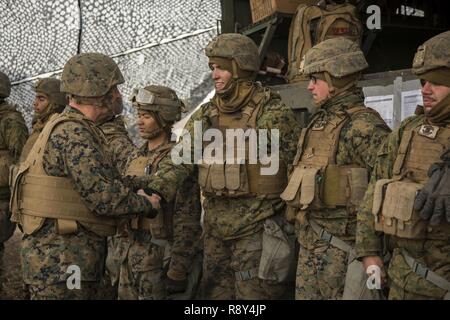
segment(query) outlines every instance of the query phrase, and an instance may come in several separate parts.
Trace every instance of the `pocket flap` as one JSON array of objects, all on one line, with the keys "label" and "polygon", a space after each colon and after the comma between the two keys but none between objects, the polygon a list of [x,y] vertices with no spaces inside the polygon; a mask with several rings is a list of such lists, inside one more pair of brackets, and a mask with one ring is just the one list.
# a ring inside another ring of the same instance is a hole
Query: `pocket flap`
[{"label": "pocket flap", "polygon": [[385,185],[393,181],[393,179],[381,179],[376,182],[374,189],[373,201],[372,210],[372,214],[376,216],[379,214],[382,206],[384,197],[384,193],[383,190]]},{"label": "pocket flap", "polygon": [[[388,185],[386,193],[386,203],[383,207],[383,214],[384,216],[386,211],[386,216],[390,217],[394,217],[401,221],[407,221],[411,220],[413,209],[414,201],[418,191],[422,188],[422,185],[417,183],[397,181],[392,183]],[[389,210],[384,210],[384,208],[389,209]]]},{"label": "pocket flap", "polygon": [[224,164],[212,164],[210,168],[211,184],[212,188],[215,190],[221,190],[225,188],[225,181]]},{"label": "pocket flap", "polygon": [[316,185],[316,176],[319,170],[320,169],[314,168],[307,168],[309,169],[304,169],[305,171],[301,185],[300,202],[301,205],[307,205],[311,204],[314,199],[315,195]]},{"label": "pocket flap", "polygon": [[289,201],[293,201],[297,193],[302,182],[303,176],[305,172],[305,168],[298,166],[296,166],[290,178],[287,186],[280,196],[282,200]]},{"label": "pocket flap", "polygon": [[240,186],[240,167],[244,165],[236,164],[227,164],[225,167],[225,178],[226,188],[229,190],[238,190]]}]

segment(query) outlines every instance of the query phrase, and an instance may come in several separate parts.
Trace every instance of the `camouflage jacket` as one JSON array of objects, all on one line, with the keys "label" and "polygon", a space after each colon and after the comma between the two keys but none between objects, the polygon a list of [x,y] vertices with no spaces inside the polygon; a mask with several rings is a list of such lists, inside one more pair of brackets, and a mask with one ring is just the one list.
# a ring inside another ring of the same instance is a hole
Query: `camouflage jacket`
[{"label": "camouflage jacket", "polygon": [[[77,122],[65,122],[54,129],[44,150],[43,166],[46,173],[51,176],[70,177],[74,184],[75,190],[79,193],[85,204],[95,215],[128,216],[146,211],[151,205],[149,201],[131,191],[122,183],[120,175],[116,168],[108,151],[103,148],[102,141],[97,141],[86,127]],[[80,112],[75,109],[68,107],[64,112]]]},{"label": "camouflage jacket", "polygon": [[133,143],[127,132],[125,125],[124,120],[122,116],[117,116],[97,125],[104,134],[108,144],[108,148],[112,156],[112,161],[116,166],[121,174],[122,174],[124,170],[129,156],[134,152],[136,148]]},{"label": "camouflage jacket", "polygon": [[[280,198],[274,199],[268,199],[263,196],[259,196],[251,198],[244,198],[210,197],[206,196],[203,203],[203,208],[205,209],[204,226],[206,232],[210,232],[218,238],[227,239],[237,238],[257,232],[262,229],[262,221],[267,218],[277,213],[281,213],[286,207]],[[283,104],[279,95],[272,92],[270,98],[262,105],[256,121],[256,129],[279,129],[280,146],[279,150],[280,158],[286,165],[291,164],[295,155],[296,145],[300,128],[291,109]],[[175,165],[170,157],[166,157],[160,164],[160,169],[157,175],[149,182],[148,187],[159,192],[165,198],[172,199],[179,187],[187,177],[195,174],[196,165],[190,164],[183,164]],[[203,130],[202,134],[211,127],[210,116],[213,109],[211,101],[201,106],[192,116],[185,128],[192,138],[191,149],[193,155],[194,149],[194,125],[196,121],[200,122]]]},{"label": "camouflage jacket", "polygon": [[[380,256],[386,249],[382,240],[382,233],[376,232],[374,228],[374,218],[372,212],[372,208],[374,192],[374,188],[377,180],[382,179],[389,179],[393,177],[393,168],[398,152],[401,140],[405,131],[409,127],[415,127],[425,123],[426,119],[424,114],[412,116],[404,120],[396,130],[392,132],[381,146],[378,152],[377,159],[371,178],[370,183],[363,202],[358,213],[358,220],[356,242],[357,256],[360,257],[377,255]],[[403,239],[397,241],[403,246],[409,247],[413,243],[419,245],[422,251],[422,241]],[[408,249],[414,252],[414,246]]]},{"label": "camouflage jacket", "polygon": [[[181,277],[189,272],[193,260],[200,247],[199,243],[202,229],[200,224],[201,214],[200,191],[197,181],[196,176],[192,175],[186,179],[180,189],[177,190],[175,197],[172,201],[173,214],[173,220],[172,224],[173,228],[172,235],[171,258],[168,272],[177,275]],[[160,146],[154,151],[149,151],[147,142],[131,155],[128,160],[128,165],[133,160],[141,156],[147,157],[150,164],[158,157],[167,145],[167,143]],[[155,175],[159,175],[159,167],[155,170]]]},{"label": "camouflage jacket", "polygon": [[[356,165],[366,169],[371,172],[375,163],[377,151],[380,145],[389,133],[390,129],[380,117],[373,113],[365,112],[353,114],[351,119],[345,124],[340,133],[336,157],[336,165]],[[347,208],[325,209],[318,211],[308,211],[308,215],[329,232],[345,240],[354,240],[356,225],[356,212],[349,212]],[[317,116],[314,122],[327,121],[333,119],[337,113],[341,113],[350,108],[358,106],[364,106],[362,93],[359,88],[326,101],[317,112]],[[300,223],[300,232],[299,240],[302,245],[306,247],[311,247],[317,236],[308,228],[306,223]]]},{"label": "camouflage jacket", "polygon": [[[388,235],[375,231],[372,210],[375,183],[380,179],[389,179],[393,177],[393,170],[403,135],[407,129],[428,123],[424,115],[414,115],[404,120],[396,130],[390,134],[379,150],[376,163],[366,195],[358,213],[358,218],[356,240],[356,254],[358,258],[369,256],[391,257],[389,262],[388,275],[390,281],[403,290],[421,297],[421,299],[442,299],[446,292],[412,271],[405,261],[402,253],[404,249],[419,263],[435,272],[450,282],[449,268],[450,264],[450,236],[445,239],[428,239],[424,240],[416,239],[409,239]],[[433,232],[433,228],[429,228],[428,232]]]},{"label": "camouflage jacket", "polygon": [[28,135],[28,130],[22,115],[19,111],[17,111],[16,107],[7,103],[8,102],[4,102],[0,104],[0,150],[9,150],[12,157],[16,160],[18,160],[21,153],[23,147],[27,139]]},{"label": "camouflage jacket", "polygon": [[[28,137],[28,130],[22,115],[16,108],[16,107],[6,102],[0,102],[0,151],[5,152],[6,153],[5,157],[12,157],[13,161],[17,162]],[[8,181],[8,168],[11,162],[5,158],[6,159],[0,160],[1,174],[6,176],[0,177],[2,187],[0,187],[0,200],[4,199],[7,200],[10,196],[10,189],[4,186],[8,184],[7,179]]]},{"label": "camouflage jacket", "polygon": [[[84,203],[93,214],[101,216],[134,216],[148,210],[152,206],[149,201],[131,191],[122,183],[121,178],[108,153],[103,147],[106,143],[100,135],[102,141],[98,141],[87,127],[79,122],[68,121],[54,127],[44,151],[43,160],[43,168],[49,176],[70,177],[75,190],[79,193]],[[67,280],[70,275],[67,271],[68,265],[76,265],[80,268],[83,281],[98,281],[103,273],[103,269],[106,250],[106,243],[105,238],[99,236],[78,224],[78,231],[74,234],[63,235],[56,233],[53,220],[47,219],[42,228],[31,235],[24,235],[21,253],[23,262],[24,281],[29,284],[51,284]],[[79,117],[80,113],[75,109],[68,107],[64,112],[75,113]]]}]

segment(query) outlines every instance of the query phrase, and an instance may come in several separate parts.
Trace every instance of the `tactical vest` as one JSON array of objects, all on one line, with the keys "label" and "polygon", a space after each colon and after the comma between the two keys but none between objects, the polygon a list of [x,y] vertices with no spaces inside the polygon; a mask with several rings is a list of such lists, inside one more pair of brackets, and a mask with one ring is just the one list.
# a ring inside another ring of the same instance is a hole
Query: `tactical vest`
[{"label": "tactical vest", "polygon": [[[233,198],[242,197],[251,197],[263,195],[269,198],[278,198],[280,194],[285,188],[287,181],[287,171],[286,166],[280,158],[278,172],[273,175],[262,175],[261,170],[264,166],[260,164],[249,164],[249,140],[246,136],[245,147],[245,163],[239,163],[237,158],[238,154],[238,143],[234,143],[234,164],[219,163],[207,164],[204,163],[199,165],[199,171],[198,182],[204,194],[211,197],[229,197]],[[256,93],[245,107],[237,112],[231,113],[221,113],[216,106],[211,106],[212,110],[209,115],[209,120],[211,124],[211,128],[217,129],[221,131],[225,140],[226,134],[226,129],[241,129],[245,131],[248,129],[253,129],[257,131],[257,118],[262,106],[270,99],[270,91]],[[223,151],[224,159],[227,154],[225,141],[224,140]]]},{"label": "tactical vest", "polygon": [[[131,219],[130,226],[132,230],[142,230],[149,231],[153,239],[167,240],[171,240],[173,232],[173,203],[171,202],[163,210],[159,210],[159,212],[155,218],[146,218],[141,216]],[[170,143],[160,148],[157,156],[153,159],[149,156],[140,156],[130,162],[125,174],[127,176],[135,176],[154,175],[157,171],[159,163],[171,150],[172,145]]]},{"label": "tactical vest", "polygon": [[40,131],[33,131],[29,137],[28,138],[22,150],[22,151],[21,155],[19,159],[19,163],[25,161],[33,146],[37,140],[38,136],[39,138]]},{"label": "tactical vest", "polygon": [[435,227],[429,226],[428,221],[422,220],[417,212],[413,208],[416,195],[428,180],[427,171],[434,162],[440,162],[440,155],[450,146],[450,126],[440,127],[423,124],[415,125],[411,124],[405,128],[399,147],[393,170],[393,179],[378,179],[375,187],[372,211],[375,221],[375,230],[407,239],[448,239],[450,232],[450,224],[446,221]]},{"label": "tactical vest", "polygon": [[114,218],[104,217],[99,217],[91,213],[75,190],[71,179],[66,177],[48,176],[43,167],[43,158],[45,147],[54,128],[59,124],[70,121],[80,123],[88,129],[94,137],[101,141],[101,135],[94,125],[85,120],[83,116],[76,114],[63,114],[54,114],[39,136],[25,161],[21,163],[12,182],[13,192],[11,202],[12,216],[11,220],[20,224],[25,234],[33,234],[41,228],[47,218],[54,219],[58,233],[62,234],[75,233],[77,229],[77,222],[89,230],[101,236],[107,236],[114,235],[116,222]]},{"label": "tactical vest", "polygon": [[363,198],[368,185],[368,174],[367,169],[354,165],[337,165],[336,158],[339,142],[339,138],[343,127],[357,114],[370,112],[378,115],[374,110],[361,106],[357,106],[336,114],[333,118],[327,121],[318,120],[318,115],[312,120],[307,128],[302,129],[298,145],[297,154],[294,160],[294,168],[290,176],[289,182],[281,197],[290,206],[302,210],[311,209],[309,210],[333,209],[341,207],[356,207]]}]

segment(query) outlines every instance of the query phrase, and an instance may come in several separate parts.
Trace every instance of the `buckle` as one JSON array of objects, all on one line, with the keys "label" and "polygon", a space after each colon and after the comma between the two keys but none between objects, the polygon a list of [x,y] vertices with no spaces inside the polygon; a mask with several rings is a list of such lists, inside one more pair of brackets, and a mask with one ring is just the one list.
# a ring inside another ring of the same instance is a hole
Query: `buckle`
[{"label": "buckle", "polygon": [[426,279],[429,271],[429,269],[416,261],[413,264],[412,269],[416,274]]},{"label": "buckle", "polygon": [[325,241],[329,243],[331,243],[331,241],[333,237],[333,235],[329,233],[324,229],[322,228],[320,232],[320,238]]}]

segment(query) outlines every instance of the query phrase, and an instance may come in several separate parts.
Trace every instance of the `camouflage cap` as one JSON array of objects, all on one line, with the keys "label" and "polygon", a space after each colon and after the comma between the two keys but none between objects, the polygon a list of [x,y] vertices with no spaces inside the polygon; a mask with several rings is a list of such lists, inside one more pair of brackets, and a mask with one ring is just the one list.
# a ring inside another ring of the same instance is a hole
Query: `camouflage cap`
[{"label": "camouflage cap", "polygon": [[83,53],[74,56],[65,64],[61,79],[61,92],[63,92],[77,96],[84,97],[98,97],[103,96],[113,87],[124,82],[123,76],[117,64],[112,58],[100,53]]},{"label": "camouflage cap", "polygon": [[11,83],[8,76],[2,72],[0,70],[0,97],[3,98],[9,97],[11,90]]},{"label": "camouflage cap", "polygon": [[368,64],[358,44],[344,37],[338,37],[336,38],[328,39],[312,47],[306,54],[300,66],[300,72],[305,75],[309,75],[313,73],[328,72],[332,77],[341,78],[358,72],[367,68]]},{"label": "camouflage cap", "polygon": [[450,68],[450,54],[449,50],[450,46],[450,31],[446,31],[428,40],[418,48],[414,58],[412,68],[412,72],[417,75],[420,75],[429,71],[440,68]]},{"label": "camouflage cap", "polygon": [[165,123],[162,125],[171,124],[181,119],[181,111],[184,111],[184,104],[178,97],[176,93],[173,89],[163,86],[151,85],[141,89],[135,89],[130,99],[134,106],[140,110],[148,111],[156,113]]},{"label": "camouflage cap", "polygon": [[43,78],[36,83],[34,88],[36,92],[40,92],[48,96],[49,100],[54,103],[58,105],[65,106],[67,103],[66,94],[61,92],[60,93],[60,89],[61,81],[55,78]]},{"label": "camouflage cap", "polygon": [[220,57],[234,60],[239,68],[243,70],[257,72],[259,69],[260,65],[258,48],[252,39],[244,35],[235,33],[226,33],[218,36],[211,40],[205,49],[205,53],[207,57]]}]

